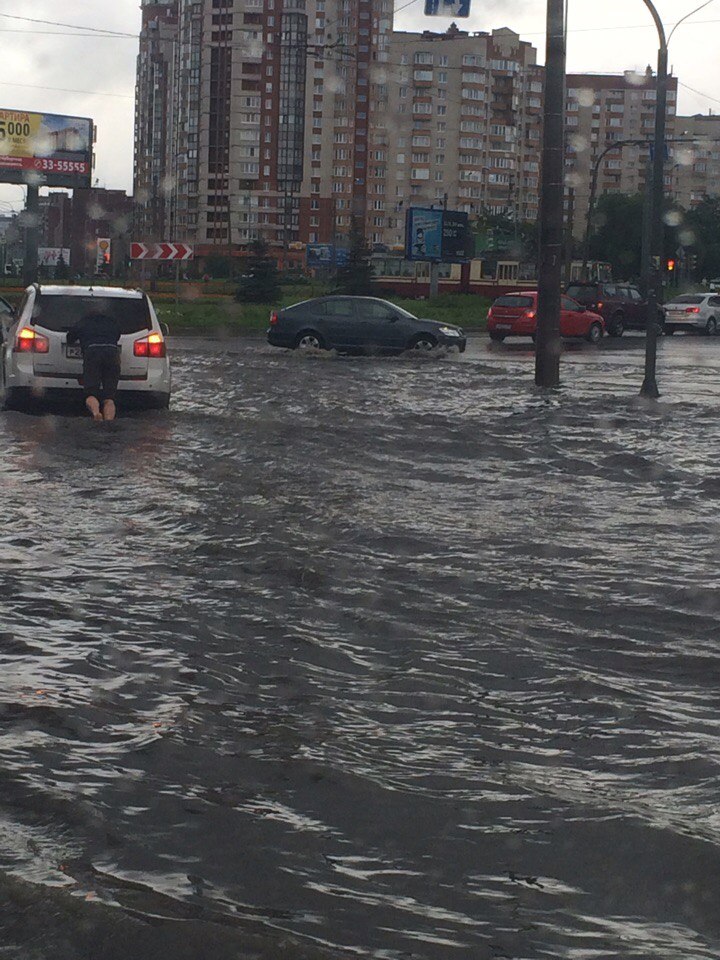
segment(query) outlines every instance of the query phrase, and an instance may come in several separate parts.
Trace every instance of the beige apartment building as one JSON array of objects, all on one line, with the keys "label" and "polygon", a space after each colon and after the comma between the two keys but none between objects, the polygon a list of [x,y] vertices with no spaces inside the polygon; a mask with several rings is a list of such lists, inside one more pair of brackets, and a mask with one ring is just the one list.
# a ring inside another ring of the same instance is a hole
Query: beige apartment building
[{"label": "beige apartment building", "polygon": [[720,197],[720,116],[711,114],[702,115],[678,116],[676,120],[676,138],[681,139],[688,139],[688,144],[675,144],[672,151],[671,188],[674,200],[683,208],[688,210],[696,206],[707,197]]},{"label": "beige apartment building", "polygon": [[[576,237],[583,237],[593,169],[597,167],[597,197],[612,192],[631,194],[644,191],[650,155],[649,142],[653,139],[656,96],[656,78],[649,66],[643,74],[627,70],[623,75],[571,74],[567,76],[566,97],[566,186],[574,193],[573,212],[573,232]],[[666,122],[667,138],[675,137],[675,121],[677,90],[677,78],[669,77]],[[673,179],[668,171],[666,175],[666,188],[670,191]],[[642,141],[638,144],[625,144],[627,140]]]},{"label": "beige apartment building", "polygon": [[443,205],[470,213],[484,209],[520,220],[534,220],[538,214],[543,72],[536,63],[536,49],[507,28],[474,34],[458,30],[454,25],[445,33],[392,33],[389,77],[388,110],[393,122],[388,127],[388,144],[385,158],[387,187],[384,202],[377,202],[372,215],[371,240],[397,250],[403,246],[405,213],[409,206]]}]

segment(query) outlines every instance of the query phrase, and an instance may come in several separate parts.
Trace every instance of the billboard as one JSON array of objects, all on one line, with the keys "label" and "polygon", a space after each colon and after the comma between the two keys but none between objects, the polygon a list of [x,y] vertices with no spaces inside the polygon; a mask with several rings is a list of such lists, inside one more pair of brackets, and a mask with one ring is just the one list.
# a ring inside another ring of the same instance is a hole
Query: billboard
[{"label": "billboard", "polygon": [[313,243],[308,243],[306,247],[306,262],[308,268],[320,268],[331,269],[337,267],[341,267],[347,264],[349,252],[346,248],[338,247],[333,244]]},{"label": "billboard", "polygon": [[448,263],[465,261],[473,257],[472,239],[470,234],[467,213],[439,209],[409,208],[406,215],[406,259],[418,261],[432,261]]},{"label": "billboard", "polygon": [[454,18],[459,18],[468,17],[470,12],[470,0],[425,0],[425,5],[424,12],[426,16],[438,16]]},{"label": "billboard", "polygon": [[93,124],[91,119],[5,109],[0,109],[0,182],[22,184],[31,181],[36,184],[57,187],[89,187],[91,183]]},{"label": "billboard", "polygon": [[447,263],[454,262],[460,262],[472,258],[474,254],[474,242],[469,229],[468,214],[463,212],[449,211],[444,211],[442,231],[442,260]]},{"label": "billboard", "polygon": [[65,265],[69,266],[70,262],[70,249],[57,247],[40,247],[38,250],[38,266],[55,267],[62,256]]},{"label": "billboard", "polygon": [[442,223],[444,210],[440,209],[409,208],[407,212],[406,227],[406,255],[408,259],[424,261],[440,261],[442,252]]}]

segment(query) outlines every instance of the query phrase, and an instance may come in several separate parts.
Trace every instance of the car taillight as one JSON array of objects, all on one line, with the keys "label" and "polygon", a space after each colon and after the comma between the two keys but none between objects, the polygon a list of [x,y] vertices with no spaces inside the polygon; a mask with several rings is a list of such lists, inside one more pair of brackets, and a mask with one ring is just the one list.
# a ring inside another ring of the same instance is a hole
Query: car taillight
[{"label": "car taillight", "polygon": [[699,313],[701,308],[697,307],[689,307],[685,309],[685,313],[692,314]]},{"label": "car taillight", "polygon": [[278,314],[276,311],[272,311],[270,315],[269,321],[270,325],[275,325],[277,324],[279,319]]},{"label": "car taillight", "polygon": [[526,319],[535,319],[536,315],[536,311],[534,310],[529,310],[525,312],[525,315]]},{"label": "car taillight", "polygon": [[141,357],[162,358],[166,356],[166,345],[162,336],[158,333],[151,333],[147,337],[136,340],[133,345],[133,352],[134,356]]},{"label": "car taillight", "polygon": [[595,305],[595,309],[599,309],[598,310],[602,309],[604,304],[602,303],[604,302],[600,301]]},{"label": "car taillight", "polygon": [[45,337],[29,327],[24,327],[18,332],[15,344],[15,352],[28,352],[41,353],[45,354],[49,352],[49,340]]}]

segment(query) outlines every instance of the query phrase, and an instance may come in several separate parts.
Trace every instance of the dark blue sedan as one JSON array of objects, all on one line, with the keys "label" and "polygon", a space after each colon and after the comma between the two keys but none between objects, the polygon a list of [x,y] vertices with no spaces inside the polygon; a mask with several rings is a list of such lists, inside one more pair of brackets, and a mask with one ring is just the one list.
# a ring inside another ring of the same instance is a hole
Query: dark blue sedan
[{"label": "dark blue sedan", "polygon": [[407,311],[385,300],[367,297],[341,296],[328,296],[305,301],[272,313],[267,334],[268,341],[271,345],[294,349],[334,349],[344,352],[358,352],[399,353],[406,350],[429,351],[439,347],[454,347],[463,353],[466,346],[466,339],[461,328],[430,319],[419,319]]}]

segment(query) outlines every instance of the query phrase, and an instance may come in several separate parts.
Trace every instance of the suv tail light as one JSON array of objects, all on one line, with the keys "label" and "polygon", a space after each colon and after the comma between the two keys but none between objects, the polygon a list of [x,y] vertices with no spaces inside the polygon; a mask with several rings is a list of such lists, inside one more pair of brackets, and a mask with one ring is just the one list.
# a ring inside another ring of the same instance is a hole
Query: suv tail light
[{"label": "suv tail light", "polygon": [[278,314],[276,311],[272,311],[270,315],[269,322],[270,325],[277,325],[277,324],[279,320]]},{"label": "suv tail light", "polygon": [[166,356],[166,344],[161,334],[154,332],[145,337],[134,341],[133,348],[133,352],[134,356],[139,357],[162,358]]},{"label": "suv tail light", "polygon": [[47,354],[49,351],[49,342],[48,338],[38,333],[32,327],[23,327],[17,334],[14,350],[16,352],[29,352]]}]

